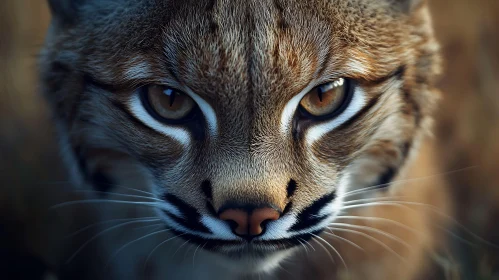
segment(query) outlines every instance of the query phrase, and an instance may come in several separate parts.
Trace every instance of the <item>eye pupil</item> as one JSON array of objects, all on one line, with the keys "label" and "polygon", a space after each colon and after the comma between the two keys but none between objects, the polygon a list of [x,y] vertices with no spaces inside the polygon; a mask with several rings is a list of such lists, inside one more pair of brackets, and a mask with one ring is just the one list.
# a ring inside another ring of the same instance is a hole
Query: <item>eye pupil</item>
[{"label": "eye pupil", "polygon": [[316,87],[304,96],[300,102],[300,106],[302,110],[310,115],[317,117],[321,117],[331,115],[338,111],[341,108],[348,96],[349,87],[346,80],[342,79],[338,79],[338,80],[320,85],[321,86]]},{"label": "eye pupil", "polygon": [[179,121],[185,119],[195,107],[195,103],[190,96],[175,89],[157,85],[149,85],[144,92],[143,102],[153,116],[157,118],[161,121]]},{"label": "eye pupil", "polygon": [[175,100],[176,94],[174,91],[170,96],[169,94],[170,100],[170,107],[174,107],[173,106]]}]

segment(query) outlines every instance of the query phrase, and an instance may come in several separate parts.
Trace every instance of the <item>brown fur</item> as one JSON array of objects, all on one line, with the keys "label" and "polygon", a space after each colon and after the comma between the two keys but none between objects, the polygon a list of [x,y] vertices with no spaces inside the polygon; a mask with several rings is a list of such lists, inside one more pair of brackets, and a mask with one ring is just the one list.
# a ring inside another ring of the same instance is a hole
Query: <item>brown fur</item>
[{"label": "brown fur", "polygon": [[[116,185],[174,194],[203,213],[209,213],[200,185],[207,177],[212,181],[213,197],[211,202],[216,210],[228,202],[271,204],[283,210],[290,201],[297,213],[324,195],[336,189],[343,174],[350,174],[353,188],[372,185],[388,171],[403,175],[407,160],[415,154],[421,140],[430,127],[431,115],[437,95],[433,87],[439,70],[438,47],[434,40],[426,4],[418,1],[352,0],[324,1],[280,1],[127,1],[118,4],[114,1],[89,1],[74,11],[74,20],[56,16],[40,59],[44,91],[53,108],[67,152],[67,160],[80,184],[95,183],[90,179],[96,171],[106,173]],[[132,118],[127,102],[139,86],[166,83],[193,90],[214,108],[218,122],[217,139],[195,140],[184,158],[183,146]],[[283,138],[279,130],[281,113],[288,101],[306,87],[311,80],[330,81],[339,78],[354,79],[368,97],[366,109],[357,116],[321,138],[309,149],[304,143],[303,134],[311,124],[305,124],[298,133],[298,141],[291,137]],[[296,180],[299,186],[291,199],[286,196],[286,185],[290,179]],[[149,65],[144,76],[130,75],[129,68]],[[125,165],[130,174],[139,174],[131,181],[116,164]],[[425,224],[416,216],[413,226],[424,231]],[[422,258],[422,251],[406,257]],[[155,182],[160,190],[151,190],[151,181]],[[112,212],[130,211],[117,206]]]}]

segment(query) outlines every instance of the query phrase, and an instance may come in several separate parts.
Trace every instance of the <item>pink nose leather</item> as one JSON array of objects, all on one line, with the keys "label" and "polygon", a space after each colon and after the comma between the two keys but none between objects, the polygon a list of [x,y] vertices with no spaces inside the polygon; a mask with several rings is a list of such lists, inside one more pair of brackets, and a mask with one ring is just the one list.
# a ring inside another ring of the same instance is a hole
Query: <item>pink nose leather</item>
[{"label": "pink nose leather", "polygon": [[249,212],[242,209],[228,209],[219,214],[219,218],[226,221],[230,221],[235,222],[236,226],[234,230],[236,234],[243,236],[256,236],[260,235],[263,231],[262,224],[266,221],[276,220],[280,217],[280,213],[274,209],[270,208],[258,208]]}]

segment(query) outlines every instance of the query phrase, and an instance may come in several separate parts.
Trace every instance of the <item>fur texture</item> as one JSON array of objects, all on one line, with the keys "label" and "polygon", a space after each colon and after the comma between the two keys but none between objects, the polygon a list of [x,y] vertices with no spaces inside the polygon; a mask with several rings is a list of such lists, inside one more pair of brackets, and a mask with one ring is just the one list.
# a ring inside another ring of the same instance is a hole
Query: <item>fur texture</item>
[{"label": "fur texture", "polygon": [[[174,276],[179,279],[203,276],[220,279],[220,266],[213,262],[229,263],[228,279],[256,272],[273,272],[283,259],[296,251],[301,238],[308,239],[321,232],[343,212],[348,192],[376,185],[385,186],[405,172],[408,160],[412,157],[431,124],[431,115],[437,95],[433,87],[439,70],[438,47],[434,39],[425,1],[353,0],[315,1],[200,1],[118,0],[65,2],[52,0],[54,18],[40,62],[44,93],[51,105],[59,128],[64,156],[78,186],[105,193],[98,198],[107,200],[122,199],[117,193],[138,195],[131,188],[149,192],[154,199],[141,199],[154,205],[141,210],[139,205],[117,204],[104,208],[113,213],[127,213],[126,217],[148,216],[159,217],[172,232],[181,236],[172,242],[195,244],[200,268],[194,272],[189,270],[190,265],[171,252],[163,252],[150,263],[156,264],[154,279],[160,279],[165,271],[175,269]],[[213,243],[240,241],[215,214],[227,203],[242,205],[271,205],[283,213],[280,219],[269,223],[266,232],[258,240],[273,242],[274,249],[266,248],[256,254]],[[200,108],[203,118],[193,125],[165,125],[151,120],[143,110],[137,96],[140,88],[150,84],[168,85],[189,94]],[[349,109],[335,119],[316,121],[296,121],[296,100],[312,88],[341,78],[351,80],[355,88]],[[117,265],[111,276],[121,280],[137,273],[131,264],[123,266]],[[374,192],[367,192],[358,198],[372,197]],[[127,260],[118,259],[116,263],[126,264]],[[289,192],[291,181],[295,187]],[[137,257],[145,253],[137,250]]]}]

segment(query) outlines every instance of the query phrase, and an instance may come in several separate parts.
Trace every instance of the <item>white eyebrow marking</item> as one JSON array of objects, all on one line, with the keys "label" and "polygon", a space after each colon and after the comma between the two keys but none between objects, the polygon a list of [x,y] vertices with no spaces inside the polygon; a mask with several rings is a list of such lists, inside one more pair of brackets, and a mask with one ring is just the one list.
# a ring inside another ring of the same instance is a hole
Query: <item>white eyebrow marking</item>
[{"label": "white eyebrow marking", "polygon": [[306,134],[306,143],[311,146],[314,142],[321,138],[322,136],[336,128],[343,123],[347,121],[351,118],[365,106],[366,100],[365,92],[361,88],[357,86],[353,95],[352,99],[349,104],[345,111],[328,122],[316,125],[309,128]]},{"label": "white eyebrow marking", "polygon": [[350,58],[346,65],[347,70],[349,73],[353,73],[359,75],[364,75],[369,72],[367,68],[364,65],[361,60]]},{"label": "white eyebrow marking", "polygon": [[149,77],[152,75],[152,71],[150,65],[146,62],[142,60],[144,59],[140,56],[139,56],[132,58],[128,63],[129,67],[124,71],[124,74],[126,78],[131,80],[136,79],[144,79]]},{"label": "white eyebrow marking", "polygon": [[217,135],[217,131],[218,127],[216,115],[213,109],[205,100],[188,88],[186,88],[186,90],[189,96],[191,96],[198,105],[201,110],[206,118],[206,119],[208,123],[208,128],[210,132],[210,135],[215,138]]},{"label": "white eyebrow marking", "polygon": [[298,105],[305,94],[309,92],[315,85],[316,84],[310,83],[307,87],[302,90],[299,94],[295,96],[288,102],[284,108],[281,116],[280,127],[280,131],[283,136],[289,135],[291,127],[291,122],[295,113],[295,112],[298,107]]},{"label": "white eyebrow marking", "polygon": [[190,135],[188,131],[181,128],[168,126],[154,119],[145,109],[140,99],[138,94],[133,94],[133,95],[129,103],[129,106],[133,114],[145,124],[155,130],[163,134],[172,138],[180,143],[184,146],[188,146],[190,142]]}]

